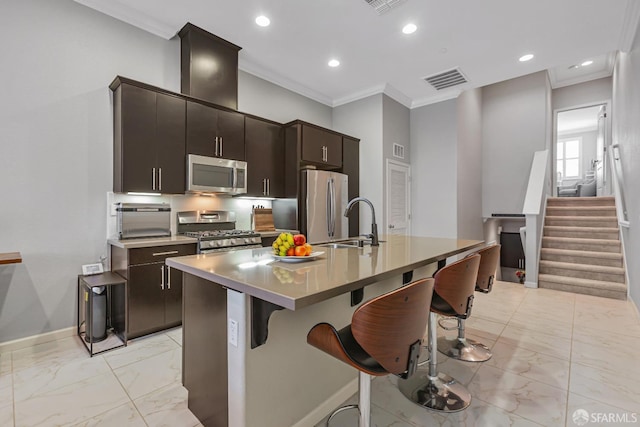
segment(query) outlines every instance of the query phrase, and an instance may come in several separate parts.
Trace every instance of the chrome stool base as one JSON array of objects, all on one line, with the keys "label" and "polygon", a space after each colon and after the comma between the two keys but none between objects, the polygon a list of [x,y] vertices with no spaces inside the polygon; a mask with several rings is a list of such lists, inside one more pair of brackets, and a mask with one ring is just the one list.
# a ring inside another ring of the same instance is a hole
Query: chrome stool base
[{"label": "chrome stool base", "polygon": [[451,377],[443,373],[438,373],[437,377],[430,377],[426,371],[419,371],[408,380],[398,380],[398,387],[403,395],[413,402],[427,409],[445,413],[449,413],[461,411],[467,408],[471,402],[471,395],[467,389],[461,384]]},{"label": "chrome stool base", "polygon": [[444,337],[439,337],[437,346],[438,351],[453,359],[470,362],[483,362],[489,360],[492,356],[491,350],[483,344],[473,340],[465,338],[456,338],[452,340],[447,339]]}]

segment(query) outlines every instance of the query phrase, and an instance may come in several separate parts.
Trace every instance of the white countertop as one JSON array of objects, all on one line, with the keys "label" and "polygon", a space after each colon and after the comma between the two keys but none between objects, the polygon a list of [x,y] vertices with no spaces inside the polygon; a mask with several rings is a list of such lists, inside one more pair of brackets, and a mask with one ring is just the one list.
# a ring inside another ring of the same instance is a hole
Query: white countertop
[{"label": "white countertop", "polygon": [[222,253],[204,254],[169,258],[165,263],[171,267],[292,310],[296,310],[379,281],[481,246],[483,241],[390,235],[380,238],[387,241],[378,247],[350,248],[330,248],[314,245],[313,252],[325,252],[315,260],[293,263],[276,260],[273,256],[271,248],[248,249]]}]

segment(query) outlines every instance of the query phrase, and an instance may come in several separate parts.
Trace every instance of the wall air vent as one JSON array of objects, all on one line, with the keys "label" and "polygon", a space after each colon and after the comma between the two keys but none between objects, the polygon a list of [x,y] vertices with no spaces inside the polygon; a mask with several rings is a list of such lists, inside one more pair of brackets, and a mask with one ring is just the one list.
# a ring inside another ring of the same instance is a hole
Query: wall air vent
[{"label": "wall air vent", "polygon": [[367,4],[373,7],[379,15],[380,15],[388,11],[405,1],[403,0],[365,0]]},{"label": "wall air vent", "polygon": [[437,90],[440,90],[463,84],[468,81],[458,68],[455,68],[450,70],[438,73],[424,78],[424,80]]},{"label": "wall air vent", "polygon": [[393,143],[393,156],[397,158],[404,159],[404,146],[396,143]]}]

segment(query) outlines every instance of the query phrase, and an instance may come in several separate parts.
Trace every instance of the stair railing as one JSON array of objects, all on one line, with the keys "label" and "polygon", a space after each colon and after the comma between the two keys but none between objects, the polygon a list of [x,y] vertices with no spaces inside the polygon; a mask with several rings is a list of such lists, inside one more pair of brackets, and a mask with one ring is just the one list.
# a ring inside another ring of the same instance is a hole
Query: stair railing
[{"label": "stair railing", "polygon": [[629,227],[629,221],[624,192],[624,180],[621,161],[619,144],[612,144],[610,155],[608,156],[612,172],[613,170],[612,178],[613,190],[616,202],[616,210],[619,224],[622,226]]},{"label": "stair railing", "polygon": [[540,252],[541,241],[547,197],[551,190],[551,180],[549,164],[549,150],[543,150],[534,153],[523,209],[523,213],[526,219],[524,232],[526,237],[524,244],[525,248],[525,266],[526,276],[525,287],[534,288],[538,288],[538,263]]}]

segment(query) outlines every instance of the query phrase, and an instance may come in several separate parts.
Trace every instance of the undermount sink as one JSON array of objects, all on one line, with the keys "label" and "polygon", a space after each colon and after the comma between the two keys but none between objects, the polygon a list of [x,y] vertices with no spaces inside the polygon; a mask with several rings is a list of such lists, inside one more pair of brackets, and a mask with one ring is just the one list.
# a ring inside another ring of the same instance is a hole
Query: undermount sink
[{"label": "undermount sink", "polygon": [[352,239],[340,241],[333,242],[314,245],[320,247],[324,247],[337,249],[338,248],[355,248],[359,247],[368,246],[371,244],[371,240]]}]

